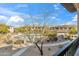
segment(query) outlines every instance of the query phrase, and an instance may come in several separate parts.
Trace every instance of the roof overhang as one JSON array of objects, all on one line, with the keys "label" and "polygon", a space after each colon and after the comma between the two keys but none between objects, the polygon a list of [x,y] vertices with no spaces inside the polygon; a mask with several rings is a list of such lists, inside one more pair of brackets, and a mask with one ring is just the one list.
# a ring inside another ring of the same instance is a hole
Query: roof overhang
[{"label": "roof overhang", "polygon": [[[74,4],[75,3],[61,3],[61,5],[65,7],[69,12],[73,12],[77,11],[77,9]],[[79,5],[78,3],[77,6]]]}]

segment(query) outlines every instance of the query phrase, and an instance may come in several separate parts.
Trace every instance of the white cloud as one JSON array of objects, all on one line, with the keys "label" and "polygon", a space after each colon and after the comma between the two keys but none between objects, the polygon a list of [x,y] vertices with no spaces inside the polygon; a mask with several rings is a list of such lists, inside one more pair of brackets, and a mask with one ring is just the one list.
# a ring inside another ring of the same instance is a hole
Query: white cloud
[{"label": "white cloud", "polygon": [[[0,22],[3,23],[7,23],[5,24],[10,25],[16,27],[25,25],[24,19],[28,21],[27,19],[31,19],[31,17],[32,15],[22,13],[14,11],[4,8],[1,8],[0,6],[0,15],[1,13],[0,18]],[[20,16],[21,16],[21,17],[20,18]]]},{"label": "white cloud", "polygon": [[8,17],[3,15],[0,15],[0,22],[2,23],[6,23],[6,22],[8,19]]},{"label": "white cloud", "polygon": [[56,3],[54,6],[55,9],[59,9],[58,5]]},{"label": "white cloud", "polygon": [[0,20],[7,20],[7,17],[2,15],[0,15]]},{"label": "white cloud", "polygon": [[24,19],[22,17],[18,16],[11,16],[7,23],[7,25],[12,25],[10,26],[18,27],[24,25]]},{"label": "white cloud", "polygon": [[72,21],[77,21],[77,15],[73,16],[75,17],[71,17],[73,18]]},{"label": "white cloud", "polygon": [[77,25],[77,14],[71,18],[73,19],[72,20],[65,23],[62,25]]},{"label": "white cloud", "polygon": [[69,21],[63,24],[64,25],[76,25],[78,24],[74,21]]},{"label": "white cloud", "polygon": [[13,11],[5,8],[1,8],[0,6],[0,14],[7,16],[13,16],[18,15],[25,16],[26,17],[30,15],[19,12]]},{"label": "white cloud", "polygon": [[55,19],[57,18],[54,16],[50,18]]},{"label": "white cloud", "polygon": [[19,16],[11,16],[9,20],[10,22],[14,22],[18,23],[19,22],[24,22],[24,19]]},{"label": "white cloud", "polygon": [[9,10],[4,8],[0,8],[0,14],[2,14],[8,16],[19,15],[20,13]]},{"label": "white cloud", "polygon": [[1,8],[0,6],[0,14],[4,15],[8,17],[9,17],[13,16],[18,15],[24,18],[24,19],[28,19],[31,18],[32,15],[22,13],[13,11],[5,8]]},{"label": "white cloud", "polygon": [[55,19],[56,21],[56,16],[49,16],[48,18],[52,20]]},{"label": "white cloud", "polygon": [[72,25],[74,23],[72,22],[66,22],[65,25]]}]

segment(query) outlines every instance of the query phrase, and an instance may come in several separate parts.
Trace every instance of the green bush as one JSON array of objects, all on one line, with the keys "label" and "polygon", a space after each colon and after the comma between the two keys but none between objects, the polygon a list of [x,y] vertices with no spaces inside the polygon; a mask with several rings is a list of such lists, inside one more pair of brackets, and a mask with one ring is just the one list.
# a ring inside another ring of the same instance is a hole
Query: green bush
[{"label": "green bush", "polygon": [[12,44],[12,40],[10,40],[5,43],[9,44]]},{"label": "green bush", "polygon": [[62,48],[63,46],[64,45],[59,45],[59,48]]}]

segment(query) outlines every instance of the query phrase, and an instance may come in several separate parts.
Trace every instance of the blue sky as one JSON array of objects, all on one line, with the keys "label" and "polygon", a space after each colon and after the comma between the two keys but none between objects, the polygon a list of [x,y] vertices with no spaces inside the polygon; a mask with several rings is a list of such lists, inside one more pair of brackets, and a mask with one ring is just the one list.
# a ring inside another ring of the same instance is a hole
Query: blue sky
[{"label": "blue sky", "polygon": [[44,24],[44,18],[46,20],[46,24],[50,26],[61,25],[71,25],[76,24],[77,20],[77,17],[76,12],[72,13],[71,13],[64,8],[61,4],[57,3],[10,3],[12,4],[8,3],[1,3],[0,6],[0,23],[4,23],[8,25],[14,26],[15,27],[27,25],[37,24],[42,25]]}]

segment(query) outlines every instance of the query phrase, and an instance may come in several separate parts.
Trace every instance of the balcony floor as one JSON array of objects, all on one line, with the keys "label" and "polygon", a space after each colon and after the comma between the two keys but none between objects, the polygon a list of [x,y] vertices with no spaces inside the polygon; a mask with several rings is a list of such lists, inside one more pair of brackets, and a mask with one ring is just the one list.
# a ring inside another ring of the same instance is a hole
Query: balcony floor
[{"label": "balcony floor", "polygon": [[76,52],[75,55],[75,56],[79,56],[79,47],[78,47]]}]

